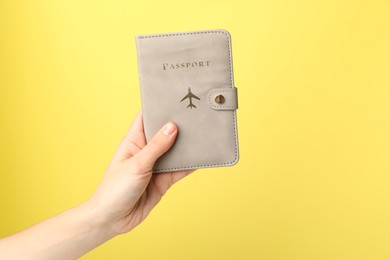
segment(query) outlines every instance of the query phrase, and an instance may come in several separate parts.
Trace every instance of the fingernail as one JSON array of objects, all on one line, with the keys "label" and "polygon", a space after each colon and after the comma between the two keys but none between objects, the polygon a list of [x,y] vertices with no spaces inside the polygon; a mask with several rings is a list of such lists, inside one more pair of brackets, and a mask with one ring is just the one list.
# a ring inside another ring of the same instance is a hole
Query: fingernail
[{"label": "fingernail", "polygon": [[171,122],[170,122],[166,124],[163,129],[163,134],[167,136],[171,135],[174,132],[175,128],[174,124]]}]

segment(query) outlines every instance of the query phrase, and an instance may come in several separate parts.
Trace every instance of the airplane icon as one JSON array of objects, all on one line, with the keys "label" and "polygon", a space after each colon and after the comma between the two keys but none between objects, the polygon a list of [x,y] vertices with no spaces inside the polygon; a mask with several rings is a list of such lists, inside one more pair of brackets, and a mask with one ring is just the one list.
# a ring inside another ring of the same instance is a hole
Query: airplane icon
[{"label": "airplane icon", "polygon": [[190,103],[189,104],[187,107],[187,108],[191,108],[192,110],[192,107],[196,108],[196,107],[192,102],[192,98],[194,98],[200,100],[200,98],[196,96],[191,92],[191,88],[188,88],[188,94],[184,97],[183,98],[180,102],[181,102],[188,98]]}]

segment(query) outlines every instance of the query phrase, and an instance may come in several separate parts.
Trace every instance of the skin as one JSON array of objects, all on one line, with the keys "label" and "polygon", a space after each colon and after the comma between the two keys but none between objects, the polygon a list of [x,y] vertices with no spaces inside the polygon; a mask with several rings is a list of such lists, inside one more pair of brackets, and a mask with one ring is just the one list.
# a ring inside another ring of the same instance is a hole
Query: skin
[{"label": "skin", "polygon": [[89,199],[80,205],[70,209],[11,236],[0,239],[0,259],[76,259],[103,243],[118,235],[127,233],[141,223],[158,203],[170,187],[175,183],[192,172],[192,170],[153,174],[152,169],[156,160],[172,146],[177,136],[178,128],[173,122],[168,122],[152,139],[147,145],[144,133],[142,112],[139,112],[128,132],[118,147],[97,189]]}]

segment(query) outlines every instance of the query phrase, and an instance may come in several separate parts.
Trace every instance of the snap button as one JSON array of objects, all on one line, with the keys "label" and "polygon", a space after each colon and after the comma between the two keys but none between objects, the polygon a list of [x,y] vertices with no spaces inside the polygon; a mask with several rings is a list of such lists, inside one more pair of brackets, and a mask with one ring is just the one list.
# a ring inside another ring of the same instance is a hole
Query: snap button
[{"label": "snap button", "polygon": [[215,97],[215,101],[217,104],[221,104],[225,103],[225,99],[223,95],[219,95]]},{"label": "snap button", "polygon": [[207,94],[207,102],[208,104],[213,110],[222,111],[236,110],[238,108],[237,89],[238,88],[232,87],[223,87],[221,88],[215,88],[210,90]]}]

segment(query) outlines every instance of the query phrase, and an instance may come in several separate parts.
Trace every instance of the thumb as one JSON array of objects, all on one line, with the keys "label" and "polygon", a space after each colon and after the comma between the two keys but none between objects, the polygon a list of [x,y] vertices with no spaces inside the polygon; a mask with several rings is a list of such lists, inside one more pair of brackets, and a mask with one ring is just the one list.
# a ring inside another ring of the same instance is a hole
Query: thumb
[{"label": "thumb", "polygon": [[178,131],[176,124],[172,122],[169,122],[163,126],[159,131],[142,150],[135,155],[135,156],[139,163],[145,167],[152,168],[157,159],[162,155],[169,150],[169,149],[173,144],[176,138]]}]

